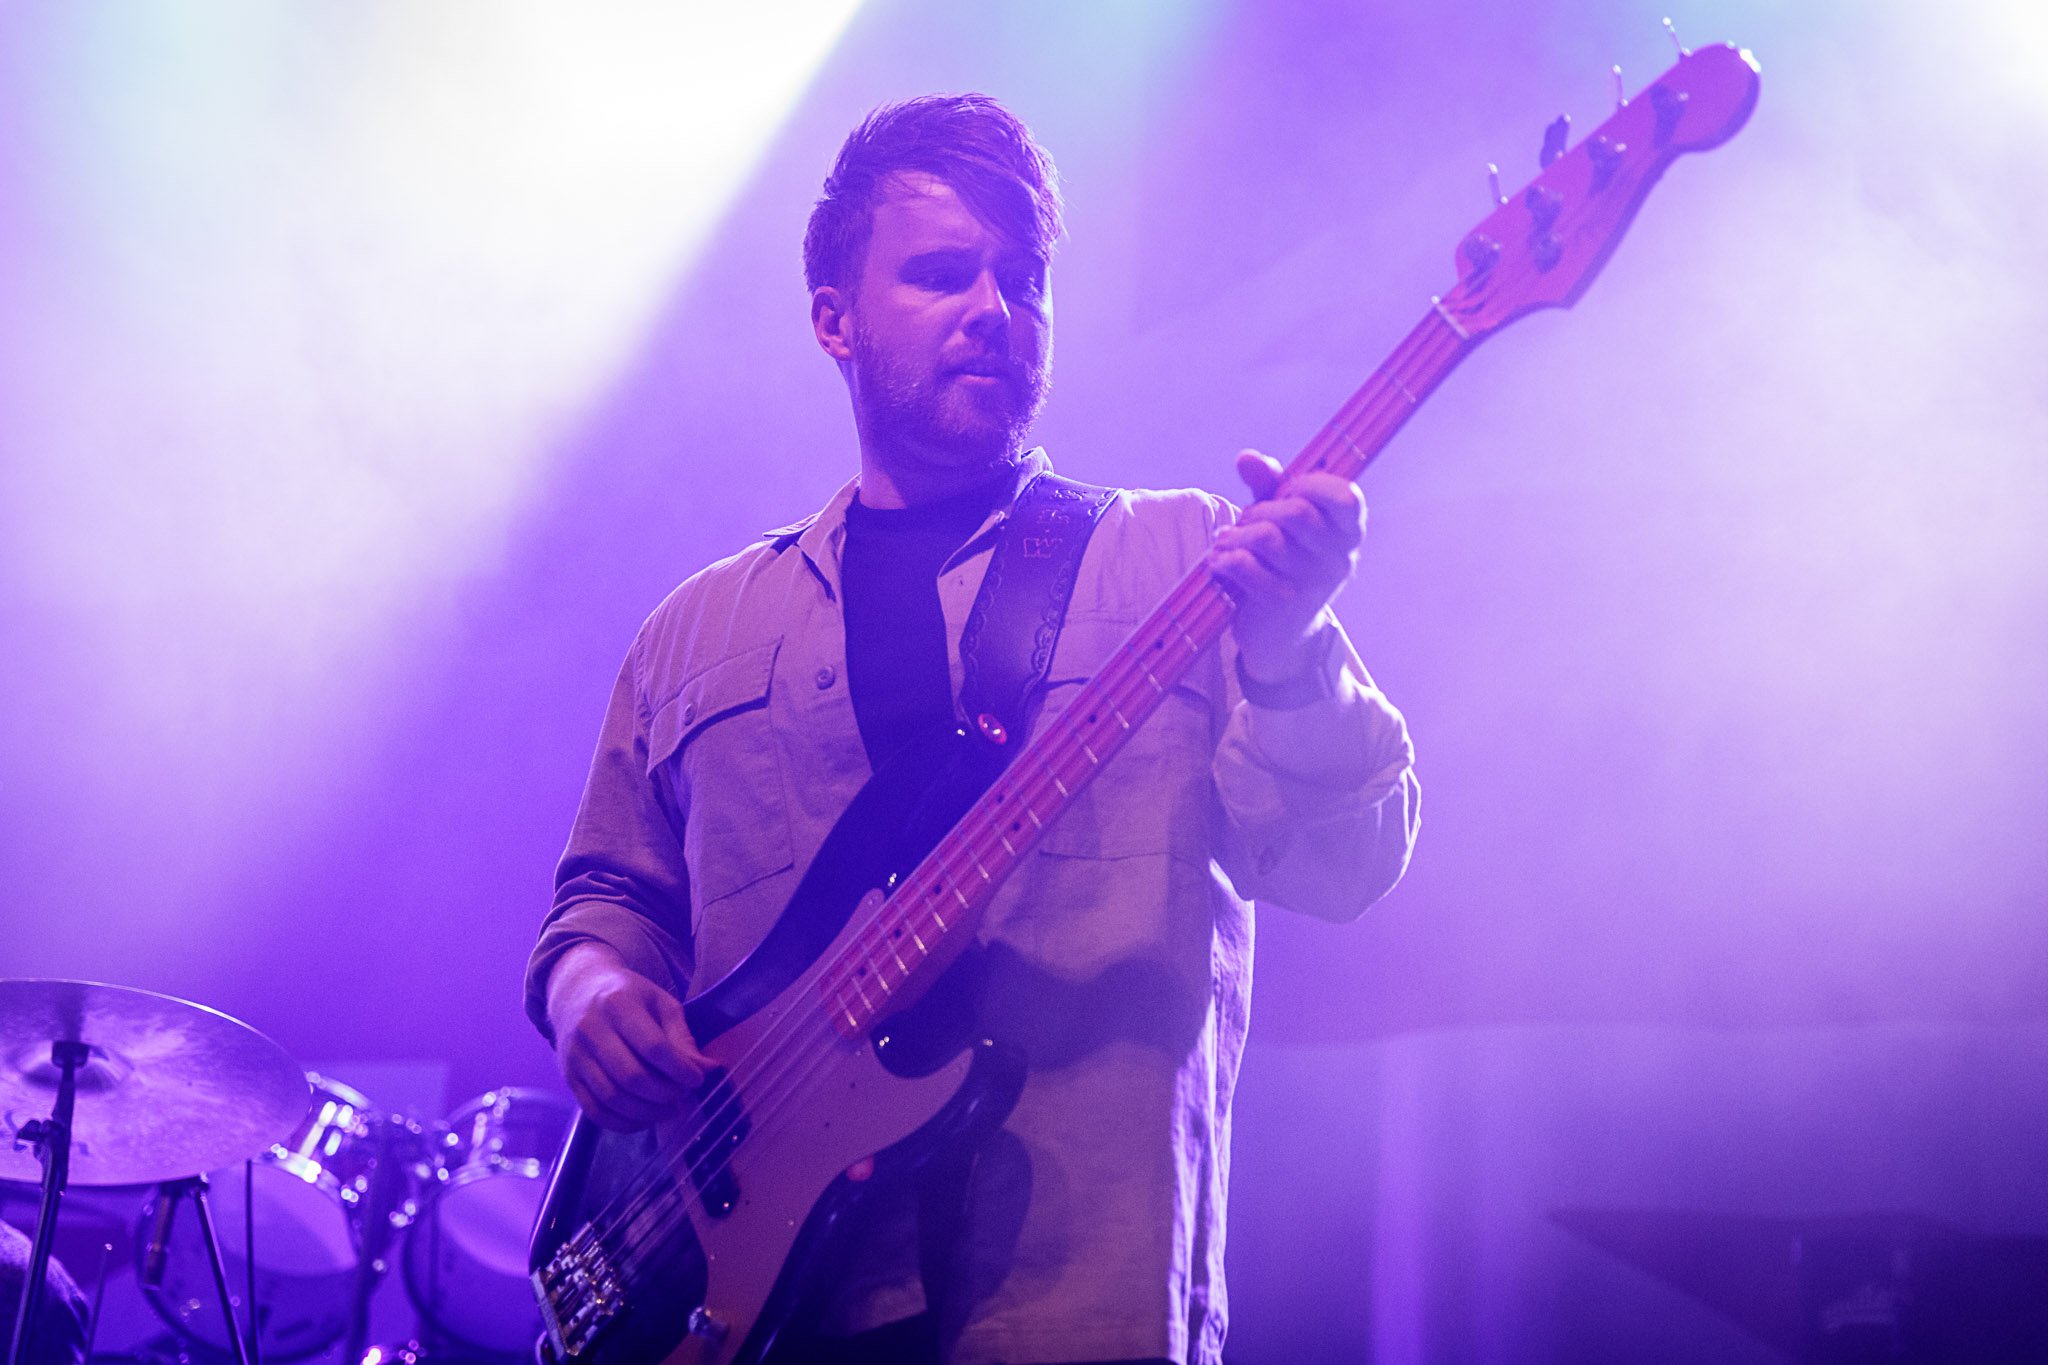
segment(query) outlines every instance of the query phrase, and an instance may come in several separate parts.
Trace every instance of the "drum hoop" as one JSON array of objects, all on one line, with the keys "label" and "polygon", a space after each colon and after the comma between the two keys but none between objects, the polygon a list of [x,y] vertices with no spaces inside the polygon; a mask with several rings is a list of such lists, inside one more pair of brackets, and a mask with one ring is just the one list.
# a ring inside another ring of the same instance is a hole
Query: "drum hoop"
[{"label": "drum hoop", "polygon": [[[257,1165],[277,1168],[319,1193],[341,1219],[359,1267],[363,1233],[359,1212],[359,1192],[339,1179],[332,1168],[311,1155],[277,1142],[255,1159]],[[351,1109],[362,1131],[346,1126],[326,1125],[331,1129],[349,1134],[351,1143],[363,1140],[384,1115],[357,1089],[319,1073],[306,1072],[311,1095],[302,1130],[295,1130],[293,1136],[302,1141],[317,1131],[312,1121],[324,1105],[332,1103]],[[169,1288],[137,1286],[154,1313],[179,1339],[212,1356],[225,1348],[193,1327],[179,1311]],[[310,1360],[331,1349],[343,1334],[338,1333],[312,1348],[286,1353],[267,1346],[265,1356],[278,1360]],[[237,1166],[231,1178],[218,1182],[217,1189],[232,1183],[239,1198],[242,1174]],[[146,1239],[138,1235],[136,1243],[136,1265],[139,1274],[146,1251]],[[259,1261],[256,1270],[259,1275],[270,1273]],[[238,1295],[244,1292],[240,1284],[233,1286]]]},{"label": "drum hoop", "polygon": [[506,1176],[543,1182],[553,1159],[509,1159],[493,1154],[447,1171],[422,1200],[417,1216],[406,1231],[405,1243],[398,1258],[407,1297],[422,1320],[450,1339],[479,1350],[486,1349],[463,1335],[447,1318],[440,1304],[433,1302],[424,1282],[431,1268],[424,1264],[430,1253],[422,1240],[437,1233],[440,1226],[435,1216],[443,1202],[467,1187]]}]

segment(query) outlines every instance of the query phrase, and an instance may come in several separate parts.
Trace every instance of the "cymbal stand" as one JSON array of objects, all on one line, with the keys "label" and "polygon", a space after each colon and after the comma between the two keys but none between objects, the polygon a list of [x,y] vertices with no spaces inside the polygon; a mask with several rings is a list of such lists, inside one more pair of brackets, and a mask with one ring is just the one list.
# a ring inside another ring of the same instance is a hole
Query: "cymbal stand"
[{"label": "cymbal stand", "polygon": [[[238,1365],[251,1365],[249,1350],[234,1312],[224,1264],[209,1203],[206,1196],[210,1184],[202,1173],[166,1186],[173,1198],[184,1192],[190,1192],[197,1211],[224,1319],[226,1333],[233,1345]],[[253,1260],[253,1247],[245,1250]]]},{"label": "cymbal stand", "polygon": [[8,1355],[9,1365],[22,1365],[28,1358],[46,1279],[58,1209],[68,1181],[71,1134],[74,1115],[77,1070],[91,1058],[91,1046],[77,1041],[54,1040],[51,1045],[51,1062],[61,1071],[52,1118],[23,1124],[16,1133],[16,1144],[33,1146],[43,1172],[42,1195],[28,1273],[24,1281]]}]

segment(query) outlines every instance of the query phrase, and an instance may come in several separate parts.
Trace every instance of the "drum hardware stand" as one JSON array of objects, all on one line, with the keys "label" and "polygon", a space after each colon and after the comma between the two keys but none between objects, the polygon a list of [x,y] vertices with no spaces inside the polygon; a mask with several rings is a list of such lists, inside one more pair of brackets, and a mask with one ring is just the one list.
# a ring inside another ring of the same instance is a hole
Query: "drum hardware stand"
[{"label": "drum hardware stand", "polygon": [[352,1290],[348,1328],[342,1360],[352,1365],[362,1360],[369,1345],[369,1320],[371,1300],[387,1268],[386,1256],[393,1243],[406,1190],[405,1172],[401,1159],[404,1122],[398,1115],[386,1115],[376,1141],[377,1157],[362,1204],[361,1247]]},{"label": "drum hardware stand", "polygon": [[9,1365],[20,1365],[30,1359],[35,1320],[41,1304],[59,1205],[68,1182],[71,1140],[76,1093],[76,1072],[91,1058],[91,1046],[76,1041],[58,1040],[51,1043],[51,1063],[61,1071],[52,1118],[34,1120],[18,1128],[15,1145],[32,1147],[43,1170],[42,1195],[28,1273],[24,1282],[8,1356]]},{"label": "drum hardware stand", "polygon": [[[210,1185],[204,1173],[161,1183],[157,1199],[168,1202],[173,1213],[178,1201],[189,1195],[196,1209],[226,1327],[226,1333],[233,1345],[238,1365],[253,1365],[255,1307],[253,1299],[248,1306],[252,1316],[250,1339],[246,1342],[234,1312],[225,1267],[207,1194]],[[161,1284],[162,1268],[154,1263],[152,1246],[152,1258],[145,1266],[142,1278],[147,1284],[153,1266],[157,1285]],[[253,1267],[254,1247],[245,1247],[245,1255]],[[170,1214],[161,1217],[161,1225],[168,1229]]]},{"label": "drum hardware stand", "polygon": [[[30,1182],[29,1151],[39,1169],[41,1206],[8,1351],[8,1365],[33,1359],[39,1315],[47,1300],[54,1233],[63,1194],[70,1184],[113,1186],[153,1184],[184,1171],[212,1169],[271,1142],[303,1112],[308,1096],[305,1074],[276,1044],[234,1018],[176,998],[92,981],[0,979],[0,1114],[36,1112],[55,1095],[50,1117],[19,1124],[12,1151],[0,1146],[0,1177]],[[238,1360],[249,1360],[235,1323],[203,1181],[175,1181],[168,1187],[193,1191]]]}]

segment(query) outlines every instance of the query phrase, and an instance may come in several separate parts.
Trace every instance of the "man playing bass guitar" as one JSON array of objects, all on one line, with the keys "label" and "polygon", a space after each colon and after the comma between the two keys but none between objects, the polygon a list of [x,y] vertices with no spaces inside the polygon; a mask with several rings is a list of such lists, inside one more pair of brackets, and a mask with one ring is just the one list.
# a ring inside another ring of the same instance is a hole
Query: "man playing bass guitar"
[{"label": "man playing bass guitar", "polygon": [[[1055,648],[1027,711],[1028,744],[1180,580],[1203,565],[1236,606],[1228,634],[1189,666],[987,902],[968,994],[977,1028],[1029,1063],[1014,1106],[986,1139],[875,1195],[801,1342],[775,1359],[914,1362],[1220,1361],[1226,1319],[1223,1261],[1231,1100],[1248,1021],[1255,897],[1334,921],[1355,918],[1399,880],[1416,836],[1419,796],[1405,724],[1360,664],[1328,606],[1351,572],[1366,521],[1359,489],[1336,474],[1308,473],[1282,487],[1277,463],[1248,451],[1237,462],[1253,500],[1243,511],[1200,491],[1107,494],[1075,574]],[[876,110],[846,141],[811,217],[803,252],[815,338],[846,379],[858,440],[858,473],[820,512],[692,576],[646,620],[620,672],[527,981],[529,1012],[555,1044],[563,1074],[590,1121],[631,1133],[691,1111],[710,1067],[680,1004],[736,969],[769,933],[843,809],[913,734],[977,722],[959,711],[962,635],[1014,501],[1050,465],[1025,439],[1048,391],[1051,351],[1050,263],[1061,220],[1052,164],[1021,123],[992,99],[921,98]]]}]

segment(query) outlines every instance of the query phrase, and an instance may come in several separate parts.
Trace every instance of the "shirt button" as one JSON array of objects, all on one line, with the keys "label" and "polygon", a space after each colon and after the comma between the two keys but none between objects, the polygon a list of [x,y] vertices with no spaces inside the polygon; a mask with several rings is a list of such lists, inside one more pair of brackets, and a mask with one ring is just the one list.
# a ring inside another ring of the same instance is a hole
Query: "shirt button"
[{"label": "shirt button", "polygon": [[695,702],[685,703],[681,713],[682,722],[686,725],[692,722],[696,711]]},{"label": "shirt button", "polygon": [[829,689],[836,681],[836,670],[829,665],[820,667],[815,674],[815,685],[820,690]]}]

